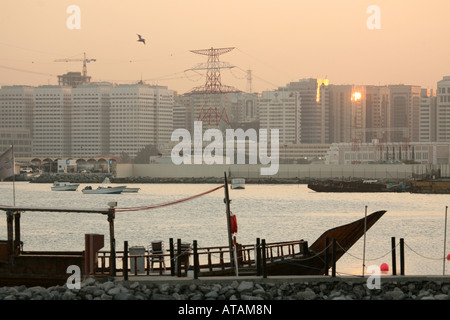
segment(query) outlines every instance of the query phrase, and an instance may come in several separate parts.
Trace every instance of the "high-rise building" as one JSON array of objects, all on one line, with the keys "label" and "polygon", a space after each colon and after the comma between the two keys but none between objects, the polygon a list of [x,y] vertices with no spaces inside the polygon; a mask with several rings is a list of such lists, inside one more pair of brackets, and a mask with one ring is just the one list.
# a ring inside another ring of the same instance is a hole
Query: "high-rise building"
[{"label": "high-rise building", "polygon": [[109,83],[93,83],[82,85],[72,88],[71,136],[71,157],[91,157],[99,155],[107,155],[109,152],[109,133],[110,91],[113,85]]},{"label": "high-rise building", "polygon": [[330,85],[330,142],[335,143],[344,142],[348,143],[352,142],[357,143],[366,142],[366,130],[367,126],[366,113],[366,105],[367,99],[366,90],[366,86],[348,85]]},{"label": "high-rise building", "polygon": [[298,102],[300,105],[300,137],[301,135],[300,143],[306,144],[323,143],[329,143],[329,80],[325,79],[315,79],[309,78],[307,79],[301,79],[297,82],[292,82],[286,85],[286,87],[280,89],[294,92],[298,98]]},{"label": "high-rise building", "polygon": [[420,106],[420,101],[421,87],[419,86],[405,85],[389,85],[390,93],[390,141],[395,142],[419,141],[419,128]]},{"label": "high-rise building", "polygon": [[437,82],[437,136],[436,138],[438,142],[446,142],[450,141],[450,76],[444,76],[443,79]]},{"label": "high-rise building", "polygon": [[72,104],[71,87],[49,86],[41,86],[34,89],[34,118],[33,124],[34,130],[33,137],[34,141],[33,146],[33,155],[39,157],[69,157],[71,149],[71,120]]},{"label": "high-rise building", "polygon": [[301,132],[300,127],[301,115],[299,97],[295,92],[284,90],[277,90],[273,91],[263,91],[259,100],[259,108],[260,128],[269,130],[272,129],[279,129],[279,144],[297,144],[301,143]]},{"label": "high-rise building", "polygon": [[0,90],[0,128],[15,128],[28,129],[32,134],[33,116],[33,92],[34,88],[29,86],[3,86]]},{"label": "high-rise building", "polygon": [[173,128],[173,97],[174,93],[166,87],[154,86],[142,84],[136,84],[134,85],[118,85],[110,89],[110,131],[109,135],[110,139],[110,153],[114,155],[120,155],[123,151],[133,158],[142,149],[151,144],[162,150],[170,141]]},{"label": "high-rise building", "polygon": [[365,101],[366,99],[366,132],[365,141],[370,142],[375,139],[386,142],[389,140],[389,128],[390,92],[389,88],[385,86],[366,86]]},{"label": "high-rise building", "polygon": [[431,89],[427,89],[421,88],[420,111],[420,116],[419,125],[420,129],[419,136],[419,142],[436,142],[436,111],[437,103],[436,90]]},{"label": "high-rise building", "polygon": [[280,139],[280,143],[291,144],[321,144],[329,142],[329,84],[328,80],[322,79],[302,79],[297,82],[292,82],[283,87],[273,91],[264,91],[258,101],[260,128],[271,129],[279,129]]}]

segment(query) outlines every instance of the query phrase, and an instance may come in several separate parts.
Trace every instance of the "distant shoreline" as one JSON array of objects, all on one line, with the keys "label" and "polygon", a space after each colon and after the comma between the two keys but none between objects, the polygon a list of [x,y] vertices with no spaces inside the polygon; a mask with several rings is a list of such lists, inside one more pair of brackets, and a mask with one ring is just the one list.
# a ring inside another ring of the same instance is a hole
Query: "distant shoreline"
[{"label": "distant shoreline", "polygon": [[[151,177],[147,176],[119,178],[113,176],[109,174],[96,173],[86,174],[58,173],[52,174],[45,174],[35,177],[30,177],[16,176],[16,181],[28,181],[31,183],[52,183],[56,181],[65,182],[101,184],[107,176],[111,183],[130,184],[146,184],[157,183],[174,184],[178,183],[191,184],[223,184],[224,179],[215,177],[187,177],[171,178]],[[245,178],[245,184],[306,184],[316,181],[332,180],[330,178],[325,178],[321,179],[313,178],[280,178],[269,177],[265,178]],[[403,180],[390,179],[387,183],[391,182],[394,183],[405,181]],[[8,179],[7,181],[12,181],[12,179]],[[229,181],[233,178],[234,177],[230,177]]]}]

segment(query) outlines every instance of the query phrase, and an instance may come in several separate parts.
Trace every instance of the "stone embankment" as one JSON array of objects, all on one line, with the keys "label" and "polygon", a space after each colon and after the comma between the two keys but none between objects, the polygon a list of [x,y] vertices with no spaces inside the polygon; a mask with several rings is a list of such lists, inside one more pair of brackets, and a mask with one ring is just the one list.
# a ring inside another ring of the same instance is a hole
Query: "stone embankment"
[{"label": "stone embankment", "polygon": [[[153,183],[199,183],[223,184],[223,178],[210,177],[196,178],[170,178],[140,177],[117,178],[110,175],[98,173],[80,174],[61,173],[59,174],[41,174],[40,176],[32,178],[29,182],[36,183],[52,183],[55,181],[66,181],[74,183],[102,183],[106,176],[109,178],[111,183],[134,183],[138,184]],[[255,179],[246,179],[246,183],[251,184],[257,183],[280,184],[288,184],[309,183],[306,181],[294,178],[289,179],[267,178],[257,178]]]},{"label": "stone embankment", "polygon": [[81,284],[80,289],[70,289],[65,285],[46,288],[18,286],[14,287],[0,287],[0,300],[450,300],[449,290],[450,282],[448,278],[440,280],[420,279],[408,279],[399,281],[391,280],[383,280],[379,289],[369,289],[365,278],[356,281],[337,278],[320,281],[315,279],[298,281],[289,279],[274,281],[270,279],[258,280],[233,280],[223,281],[219,280],[166,281],[139,282],[104,279],[100,281],[87,277]]},{"label": "stone embankment", "polygon": [[[155,183],[175,183],[222,184],[223,182],[223,178],[212,177],[194,178],[162,178],[145,176],[121,178],[115,177],[109,174],[99,173],[90,173],[86,174],[80,173],[60,173],[54,174],[44,174],[28,179],[33,183],[52,183],[55,181],[66,181],[74,183],[102,183],[105,178],[108,177],[111,183],[127,184],[134,183],[138,184]],[[327,179],[289,178],[280,178],[269,177],[265,178],[245,178],[245,184],[307,184],[314,181],[326,180]],[[392,179],[385,182],[397,183],[402,182]]]}]

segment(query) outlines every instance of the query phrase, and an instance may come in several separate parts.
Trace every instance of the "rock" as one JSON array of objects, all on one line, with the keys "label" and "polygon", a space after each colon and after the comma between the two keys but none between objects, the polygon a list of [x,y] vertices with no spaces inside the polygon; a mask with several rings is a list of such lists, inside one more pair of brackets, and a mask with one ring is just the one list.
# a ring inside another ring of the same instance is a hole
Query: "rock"
[{"label": "rock", "polygon": [[107,291],[108,295],[114,296],[115,295],[119,294],[121,292],[121,288],[117,287],[114,287],[112,288]]},{"label": "rock", "polygon": [[254,283],[251,281],[242,281],[237,288],[237,291],[241,293],[241,292],[248,291],[252,290],[253,289]]},{"label": "rock", "polygon": [[450,298],[448,294],[438,294],[433,297],[437,300],[450,300]]},{"label": "rock", "polygon": [[90,286],[94,285],[96,281],[96,279],[92,277],[90,277],[86,278],[81,284],[81,287]]},{"label": "rock", "polygon": [[105,293],[104,293],[100,296],[101,300],[112,300],[113,298],[113,297]]},{"label": "rock", "polygon": [[108,281],[104,283],[99,287],[104,288],[102,289],[106,292],[109,292],[107,291],[115,286],[114,282],[110,281]]},{"label": "rock", "polygon": [[139,288],[140,284],[139,286],[139,282],[134,282],[134,283],[130,285],[130,289],[135,289]]},{"label": "rock", "polygon": [[205,294],[205,298],[208,299],[216,299],[219,295],[217,291],[210,291],[209,293]]},{"label": "rock", "polygon": [[247,295],[243,294],[242,296],[241,294],[241,299],[244,300],[265,300],[262,297],[256,296]]},{"label": "rock", "polygon": [[308,288],[304,289],[306,290],[297,293],[297,297],[302,299],[305,300],[312,300],[316,298],[316,294],[312,289]]},{"label": "rock", "polygon": [[391,291],[387,293],[393,300],[402,300],[405,296],[405,295],[401,289],[397,287],[395,287],[394,290]]},{"label": "rock", "polygon": [[169,295],[156,293],[152,295],[151,300],[175,300],[175,298],[174,297]]}]

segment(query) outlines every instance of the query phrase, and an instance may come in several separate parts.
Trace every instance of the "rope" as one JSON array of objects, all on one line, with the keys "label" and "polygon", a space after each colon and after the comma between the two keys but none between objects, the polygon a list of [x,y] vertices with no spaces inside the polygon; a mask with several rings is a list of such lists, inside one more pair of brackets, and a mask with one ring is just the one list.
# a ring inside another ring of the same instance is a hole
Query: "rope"
[{"label": "rope", "polygon": [[[377,258],[367,259],[367,258],[364,260],[369,261],[373,261],[378,260],[383,258],[389,254],[392,253],[393,249],[392,249],[383,255]],[[363,259],[358,257],[351,254],[337,242],[337,243],[342,250],[348,255],[354,258],[359,260],[363,260]],[[396,247],[400,245],[398,244],[397,244]]]},{"label": "rope", "polygon": [[413,252],[419,256],[421,256],[423,258],[431,260],[442,260],[446,258],[433,258],[424,256],[420,254],[414,250],[404,242],[404,243],[406,246],[407,247]]},{"label": "rope", "polygon": [[148,206],[134,207],[122,208],[118,208],[114,211],[116,212],[120,212],[135,211],[147,210],[159,208],[172,205],[177,204],[191,200],[205,195],[213,192],[224,187],[224,185],[220,186],[205,192],[192,196],[182,199],[170,202],[159,204]]}]

